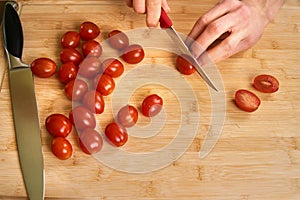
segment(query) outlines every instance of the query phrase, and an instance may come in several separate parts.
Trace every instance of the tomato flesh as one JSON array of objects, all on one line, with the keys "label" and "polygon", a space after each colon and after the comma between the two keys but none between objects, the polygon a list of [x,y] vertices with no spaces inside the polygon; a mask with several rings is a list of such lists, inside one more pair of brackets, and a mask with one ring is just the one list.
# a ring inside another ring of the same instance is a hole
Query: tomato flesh
[{"label": "tomato flesh", "polygon": [[71,144],[68,140],[63,137],[54,137],[51,143],[51,149],[54,155],[58,158],[62,160],[65,160],[71,157],[72,155],[73,149]]},{"label": "tomato flesh", "polygon": [[93,154],[98,153],[102,148],[103,144],[103,140],[101,136],[96,130],[89,128],[88,128],[84,130],[84,131],[80,133],[79,138],[79,144],[83,152],[90,155]]},{"label": "tomato flesh", "polygon": [[31,68],[32,73],[37,76],[41,78],[46,78],[50,77],[56,73],[56,63],[52,60],[48,58],[38,58],[33,61],[30,66]]},{"label": "tomato flesh", "polygon": [[158,114],[161,110],[163,106],[163,99],[159,96],[157,94],[153,94],[148,96],[143,100],[141,108],[143,115],[147,117],[152,117]]},{"label": "tomato flesh", "polygon": [[259,106],[261,102],[259,98],[253,93],[247,90],[245,90],[241,89],[241,90],[236,91],[235,96],[235,102],[238,107],[243,110],[249,112],[253,112],[258,109]]},{"label": "tomato flesh", "polygon": [[122,107],[119,111],[117,115],[117,122],[123,126],[127,128],[135,125],[138,119],[138,113],[137,109],[133,106],[129,105],[125,105],[127,106]]},{"label": "tomato flesh", "polygon": [[270,75],[263,74],[255,77],[253,85],[258,91],[265,93],[273,93],[277,91],[278,91],[279,87],[279,81],[274,77]]},{"label": "tomato flesh", "polygon": [[108,124],[105,129],[105,135],[110,142],[114,145],[118,147],[122,146],[126,143],[128,139],[128,135],[126,129],[119,124],[113,122],[109,124]]}]

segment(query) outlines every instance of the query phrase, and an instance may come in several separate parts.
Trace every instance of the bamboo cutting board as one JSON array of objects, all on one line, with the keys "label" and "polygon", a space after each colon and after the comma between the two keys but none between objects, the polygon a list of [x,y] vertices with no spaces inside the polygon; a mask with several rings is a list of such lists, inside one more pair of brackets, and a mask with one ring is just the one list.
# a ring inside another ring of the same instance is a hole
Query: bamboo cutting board
[{"label": "bamboo cutting board", "polygon": [[[152,83],[148,76],[156,76],[148,71],[135,74],[136,78],[128,76],[140,67],[127,64],[124,77],[115,80],[120,85],[138,85],[141,77],[147,80],[146,84],[131,91],[124,89],[119,91],[129,93],[129,102],[138,107],[144,96],[150,93],[161,93],[165,100],[165,122],[156,135],[146,138],[130,136],[128,143],[124,146],[123,151],[135,153],[158,151],[173,141],[180,126],[180,119],[190,115],[182,112],[181,99],[189,99],[191,94],[186,92],[190,88],[194,91],[196,103],[190,112],[199,113],[199,123],[191,143],[179,158],[172,158],[168,165],[152,172],[138,174],[121,171],[81,152],[76,133],[72,132],[68,137],[74,148],[73,156],[68,160],[62,161],[53,156],[50,148],[51,138],[45,129],[44,124],[46,117],[52,113],[61,113],[67,115],[72,107],[71,103],[64,95],[63,87],[55,76],[48,79],[34,78],[40,119],[45,167],[45,199],[195,199],[216,200],[220,199],[237,200],[271,199],[276,200],[289,199],[300,199],[300,69],[300,6],[298,0],[288,0],[274,21],[268,25],[261,40],[252,48],[217,64],[225,92],[226,114],[220,137],[212,151],[204,158],[199,159],[199,152],[207,138],[213,120],[211,95],[205,84],[196,74],[184,77],[175,72],[174,54],[163,50],[146,49],[146,57],[140,65],[145,66],[152,64],[163,65],[168,67],[156,69],[157,77],[168,80],[166,84]],[[24,43],[23,60],[28,63],[39,57],[50,57],[59,65],[60,38],[65,31],[77,30],[83,21],[93,21],[103,30],[97,40],[102,43],[110,30],[117,29],[130,32],[134,29],[144,30],[145,17],[134,13],[124,5],[123,1],[94,0],[82,1],[77,0],[65,1],[55,1],[28,0],[20,2],[20,13],[24,34]],[[1,50],[1,58],[0,76],[2,81],[0,99],[0,199],[26,199],[26,193],[19,165],[12,117],[6,63],[3,50]],[[195,21],[215,4],[215,0],[184,1],[174,0],[169,2],[172,9],[170,16],[173,20],[175,28],[183,34],[188,34]],[[260,97],[262,104],[255,113],[246,113],[238,109],[233,102],[234,91],[242,88],[253,91]],[[274,75],[280,82],[280,90],[273,94],[265,94],[255,91],[251,84],[255,76],[264,73]],[[116,96],[105,97],[107,105],[104,113],[97,117],[100,129],[113,120],[113,106],[111,102]],[[146,126],[152,123],[148,119],[141,117],[137,126]],[[138,165],[147,168],[153,164],[147,160],[139,160]],[[157,38],[158,43],[164,43],[164,38]],[[111,157],[117,161],[125,158]],[[192,124],[187,119],[184,124]],[[175,76],[170,78],[168,72]],[[175,84],[181,81],[186,84]],[[123,162],[124,166],[130,162]],[[187,142],[183,139],[182,144]]]}]

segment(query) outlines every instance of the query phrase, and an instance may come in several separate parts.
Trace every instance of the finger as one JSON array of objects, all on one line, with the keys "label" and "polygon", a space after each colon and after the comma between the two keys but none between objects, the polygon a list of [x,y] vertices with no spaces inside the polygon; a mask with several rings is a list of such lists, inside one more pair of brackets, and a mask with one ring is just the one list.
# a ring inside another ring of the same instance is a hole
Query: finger
[{"label": "finger", "polygon": [[133,5],[133,4],[132,0],[125,0],[125,2],[128,7],[132,7]]},{"label": "finger", "polygon": [[156,27],[158,24],[161,12],[162,3],[161,0],[146,0],[147,14],[146,20],[147,24],[147,26],[152,27]]},{"label": "finger", "polygon": [[144,14],[146,13],[146,9],[145,0],[133,0],[133,8],[135,12],[140,14]]},{"label": "finger", "polygon": [[162,2],[162,6],[165,12],[168,13],[171,11],[171,10],[167,2],[167,0],[163,0]]}]

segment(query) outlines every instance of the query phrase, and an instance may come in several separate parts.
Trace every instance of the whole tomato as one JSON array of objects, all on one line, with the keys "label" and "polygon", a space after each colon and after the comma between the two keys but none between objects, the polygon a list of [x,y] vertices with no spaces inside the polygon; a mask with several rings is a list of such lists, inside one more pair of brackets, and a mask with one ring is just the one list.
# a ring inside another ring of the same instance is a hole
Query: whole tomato
[{"label": "whole tomato", "polygon": [[80,101],[88,90],[88,84],[84,81],[80,79],[73,79],[66,84],[65,89],[65,93],[68,98],[73,101]]},{"label": "whole tomato", "polygon": [[126,128],[131,127],[135,125],[138,119],[138,113],[137,109],[133,106],[129,105],[125,105],[127,106],[122,107],[119,111],[117,115],[117,122]]},{"label": "whole tomato", "polygon": [[112,77],[106,74],[100,74],[94,78],[94,85],[97,91],[104,96],[106,96],[112,93],[115,87],[115,83]]},{"label": "whole tomato", "polygon": [[79,136],[79,143],[81,148],[83,152],[90,155],[93,154],[98,153],[102,148],[103,144],[103,140],[101,136],[96,130],[89,128],[87,128],[82,131]]},{"label": "whole tomato", "polygon": [[147,117],[152,117],[158,114],[161,110],[163,106],[163,99],[159,96],[157,94],[153,94],[148,96],[143,100],[141,108],[143,115]]},{"label": "whole tomato", "polygon": [[30,66],[31,68],[32,73],[37,76],[41,78],[46,78],[50,77],[54,74],[56,73],[56,63],[52,60],[48,58],[38,58],[33,61]]},{"label": "whole tomato", "polygon": [[52,114],[46,118],[45,122],[45,126],[48,132],[54,137],[66,137],[69,135],[72,130],[72,125],[70,121],[67,117],[62,114]]},{"label": "whole tomato", "polygon": [[132,44],[134,45],[130,45],[124,48],[121,56],[124,61],[130,64],[136,64],[140,62],[144,59],[145,54],[143,49],[142,46],[141,46],[137,44]]},{"label": "whole tomato", "polygon": [[119,124],[113,122],[109,124],[108,124],[105,129],[105,134],[108,140],[114,145],[118,147],[122,146],[126,143],[128,139],[128,135],[126,129]]},{"label": "whole tomato", "polygon": [[95,117],[91,111],[82,105],[79,105],[71,110],[69,114],[69,118],[72,123],[73,123],[77,130],[77,131],[81,131],[87,128],[92,128],[93,130],[96,126],[96,121]]},{"label": "whole tomato", "polygon": [[67,62],[69,63],[65,63],[61,65],[59,69],[57,74],[58,78],[63,84],[67,84],[70,81],[76,78],[78,70],[74,63],[72,62]]},{"label": "whole tomato", "polygon": [[90,78],[94,77],[100,72],[101,68],[101,63],[98,57],[91,56],[86,58],[79,64],[79,67],[78,74],[86,78]]},{"label": "whole tomato", "polygon": [[92,22],[86,21],[88,22],[84,22],[80,25],[80,29],[79,33],[82,40],[90,40],[94,39],[100,34],[100,30],[98,26]]},{"label": "whole tomato", "polygon": [[92,113],[99,114],[103,113],[105,105],[105,102],[103,97],[98,91],[94,90],[89,90],[84,96],[82,101],[84,106],[86,106]]},{"label": "whole tomato", "polygon": [[253,93],[247,90],[241,89],[237,91],[236,90],[235,97],[235,102],[238,107],[243,110],[249,112],[253,112],[258,109],[259,106],[261,102],[259,98]]},{"label": "whole tomato", "polygon": [[195,72],[195,68],[194,67],[191,63],[191,58],[188,57],[190,56],[183,54],[185,55],[181,55],[177,57],[176,62],[177,70],[178,68],[179,72],[185,75],[189,75],[194,73]]},{"label": "whole tomato", "polygon": [[58,158],[62,160],[65,160],[71,157],[72,155],[73,150],[72,146],[68,140],[63,137],[54,137],[51,143],[51,149],[54,155]]},{"label": "whole tomato", "polygon": [[115,30],[111,31],[108,35],[108,39],[109,37],[108,41],[111,46],[112,47],[119,50],[122,50],[129,45],[129,40],[126,34],[123,32],[119,30]]},{"label": "whole tomato", "polygon": [[117,59],[112,58],[108,58],[102,62],[101,69],[103,72],[103,73],[108,75],[114,78],[118,77],[122,75],[124,71],[124,65]]},{"label": "whole tomato", "polygon": [[65,49],[64,47],[60,53],[60,59],[62,63],[73,62],[77,67],[79,63],[83,60],[82,56],[79,51],[78,52],[75,48],[67,47]]},{"label": "whole tomato", "polygon": [[75,48],[79,46],[80,42],[80,36],[78,32],[74,31],[69,31],[65,33],[64,34],[61,39],[61,45],[63,48],[68,47],[70,47]]},{"label": "whole tomato", "polygon": [[100,57],[102,53],[102,47],[97,41],[93,40],[89,40],[84,42],[83,41],[82,48],[82,52],[85,57],[90,56]]}]

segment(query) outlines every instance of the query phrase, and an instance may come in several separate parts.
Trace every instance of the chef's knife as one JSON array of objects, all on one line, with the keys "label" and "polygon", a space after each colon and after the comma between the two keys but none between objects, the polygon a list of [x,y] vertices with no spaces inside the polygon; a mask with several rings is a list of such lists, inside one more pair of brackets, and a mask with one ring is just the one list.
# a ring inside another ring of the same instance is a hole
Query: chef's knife
[{"label": "chef's knife", "polygon": [[23,33],[20,19],[18,14],[11,3],[7,3],[5,6],[2,25],[4,43],[4,47],[7,55],[9,67],[8,72],[12,107],[14,122],[15,132],[20,164],[26,189],[29,200],[40,200],[44,199],[44,168],[39,120],[32,73],[29,65],[24,64],[21,59],[23,48]]},{"label": "chef's knife", "polygon": [[218,91],[216,87],[205,72],[202,68],[198,62],[192,54],[187,46],[178,33],[173,27],[173,24],[171,20],[166,13],[162,7],[161,11],[160,22],[160,27],[164,29],[169,35],[173,41],[177,44],[179,48],[182,53],[187,55],[191,58],[193,63],[192,63],[198,73],[209,86],[215,90]]}]

